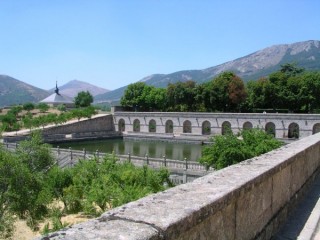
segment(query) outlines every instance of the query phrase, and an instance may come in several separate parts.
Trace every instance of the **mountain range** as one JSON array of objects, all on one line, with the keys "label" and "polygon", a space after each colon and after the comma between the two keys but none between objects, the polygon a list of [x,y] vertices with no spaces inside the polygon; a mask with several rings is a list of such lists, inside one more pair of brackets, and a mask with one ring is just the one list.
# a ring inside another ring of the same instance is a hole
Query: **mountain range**
[{"label": "mountain range", "polygon": [[[280,69],[281,65],[287,63],[297,63],[297,65],[311,71],[314,70],[320,70],[320,41],[314,40],[308,40],[310,41],[299,42],[291,44],[274,45],[237,59],[212,67],[200,70],[188,70],[180,71],[169,74],[154,74],[146,77],[140,80],[146,83],[146,84],[158,87],[165,87],[170,83],[174,83],[180,81],[192,80],[196,82],[201,83],[208,81],[224,71],[232,71],[239,76],[245,81],[252,80],[256,80],[262,77],[267,76],[271,73]],[[120,88],[95,97],[95,101],[99,102],[120,100],[127,86]]]},{"label": "mountain range", "polygon": [[49,92],[45,90],[38,88],[23,82],[9,76],[5,75],[0,75],[0,107],[12,105],[17,104],[22,104],[26,102],[37,102],[43,99],[49,95]]},{"label": "mountain range", "polygon": [[[47,97],[53,93],[55,88],[48,90],[44,90],[33,86],[9,76],[5,75],[0,75],[0,107],[22,104],[27,102],[31,102],[36,103]],[[77,80],[73,80],[61,86],[58,86],[60,94],[73,98],[81,91],[88,91],[94,96],[108,92],[109,90],[99,87],[93,85],[82,81]]]},{"label": "mountain range", "polygon": [[[77,80],[72,80],[65,84],[59,87],[60,86],[58,86],[60,94],[65,95],[74,98],[78,93],[79,92],[84,91],[88,91],[94,96],[102,94],[111,91],[100,87],[98,87],[89,83]],[[54,93],[55,88],[54,88],[50,90],[50,92]]]},{"label": "mountain range", "polygon": [[[245,81],[251,80],[255,80],[268,75],[273,72],[279,70],[282,64],[291,63],[295,63],[300,67],[310,70],[320,71],[320,41],[314,40],[311,40],[290,44],[275,45],[255,52],[243,57],[212,67],[200,70],[187,70],[179,71],[169,74],[154,74],[139,80],[153,86],[160,87],[165,87],[170,83],[192,80],[198,83],[202,83],[210,80],[224,71],[232,71],[239,76]],[[6,75],[0,75],[0,107],[27,102],[37,102],[53,93],[54,88],[48,91],[30,85]],[[74,98],[79,91],[89,91],[94,97],[96,103],[119,101],[127,86],[122,87],[112,91],[107,90],[79,80],[73,80],[59,87],[60,93]]]}]

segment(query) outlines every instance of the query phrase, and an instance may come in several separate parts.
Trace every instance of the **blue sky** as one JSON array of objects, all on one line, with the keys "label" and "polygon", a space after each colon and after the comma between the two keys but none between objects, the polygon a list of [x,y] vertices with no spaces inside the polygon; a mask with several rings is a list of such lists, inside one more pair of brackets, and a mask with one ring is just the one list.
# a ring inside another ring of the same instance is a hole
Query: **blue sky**
[{"label": "blue sky", "polygon": [[133,83],[151,74],[160,73],[166,74],[181,70],[202,69],[220,64],[244,56],[261,49],[277,44],[283,44],[309,40],[320,40],[320,0],[201,0],[63,0],[0,0],[0,74],[5,74],[40,88],[49,89],[55,86],[55,81],[62,85],[73,79],[84,81],[111,90]]}]

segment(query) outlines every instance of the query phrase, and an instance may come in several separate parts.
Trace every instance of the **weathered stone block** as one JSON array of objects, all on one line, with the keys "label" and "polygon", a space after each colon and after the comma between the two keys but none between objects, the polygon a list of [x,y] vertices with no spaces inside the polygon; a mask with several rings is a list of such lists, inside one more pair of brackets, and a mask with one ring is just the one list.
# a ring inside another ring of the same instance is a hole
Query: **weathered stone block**
[{"label": "weathered stone block", "polygon": [[265,226],[266,222],[271,218],[272,214],[270,210],[272,205],[272,178],[270,177],[264,181],[259,184],[253,184],[247,191],[242,193],[237,200],[236,205],[236,239],[251,239],[257,235]]},{"label": "weathered stone block", "polygon": [[272,213],[275,214],[279,211],[281,207],[282,207],[289,201],[291,196],[290,195],[291,191],[290,186],[291,188],[291,166],[287,166],[286,168],[282,169],[273,176],[272,197]]}]

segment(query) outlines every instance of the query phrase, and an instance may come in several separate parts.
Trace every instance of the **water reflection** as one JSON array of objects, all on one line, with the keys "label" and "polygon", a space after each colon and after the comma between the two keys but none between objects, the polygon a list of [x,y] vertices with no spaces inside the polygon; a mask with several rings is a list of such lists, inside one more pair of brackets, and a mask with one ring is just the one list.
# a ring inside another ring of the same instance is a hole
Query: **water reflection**
[{"label": "water reflection", "polygon": [[85,149],[93,152],[97,150],[101,152],[111,153],[113,152],[117,154],[124,155],[129,153],[133,155],[140,156],[144,157],[147,153],[151,158],[162,158],[164,155],[168,159],[184,160],[184,158],[193,161],[197,161],[201,156],[201,145],[195,144],[176,143],[166,142],[144,141],[137,141],[117,139],[108,139],[106,140],[101,140],[77,142],[63,143],[55,144],[54,147],[58,146],[62,148],[70,148],[77,150],[81,150]]}]

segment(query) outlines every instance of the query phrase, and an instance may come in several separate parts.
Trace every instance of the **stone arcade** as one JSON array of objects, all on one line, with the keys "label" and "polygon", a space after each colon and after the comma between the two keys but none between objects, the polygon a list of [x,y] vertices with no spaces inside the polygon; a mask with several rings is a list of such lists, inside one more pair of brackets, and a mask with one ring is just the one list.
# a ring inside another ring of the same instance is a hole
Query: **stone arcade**
[{"label": "stone arcade", "polygon": [[243,129],[248,129],[256,127],[263,129],[268,132],[272,133],[277,139],[294,139],[307,137],[320,131],[320,114],[289,114],[267,113],[199,113],[149,112],[114,112],[114,122],[116,131],[120,131],[125,135],[160,135],[168,137],[185,136],[208,136],[212,135],[225,134],[226,130],[231,129],[235,134]]}]

